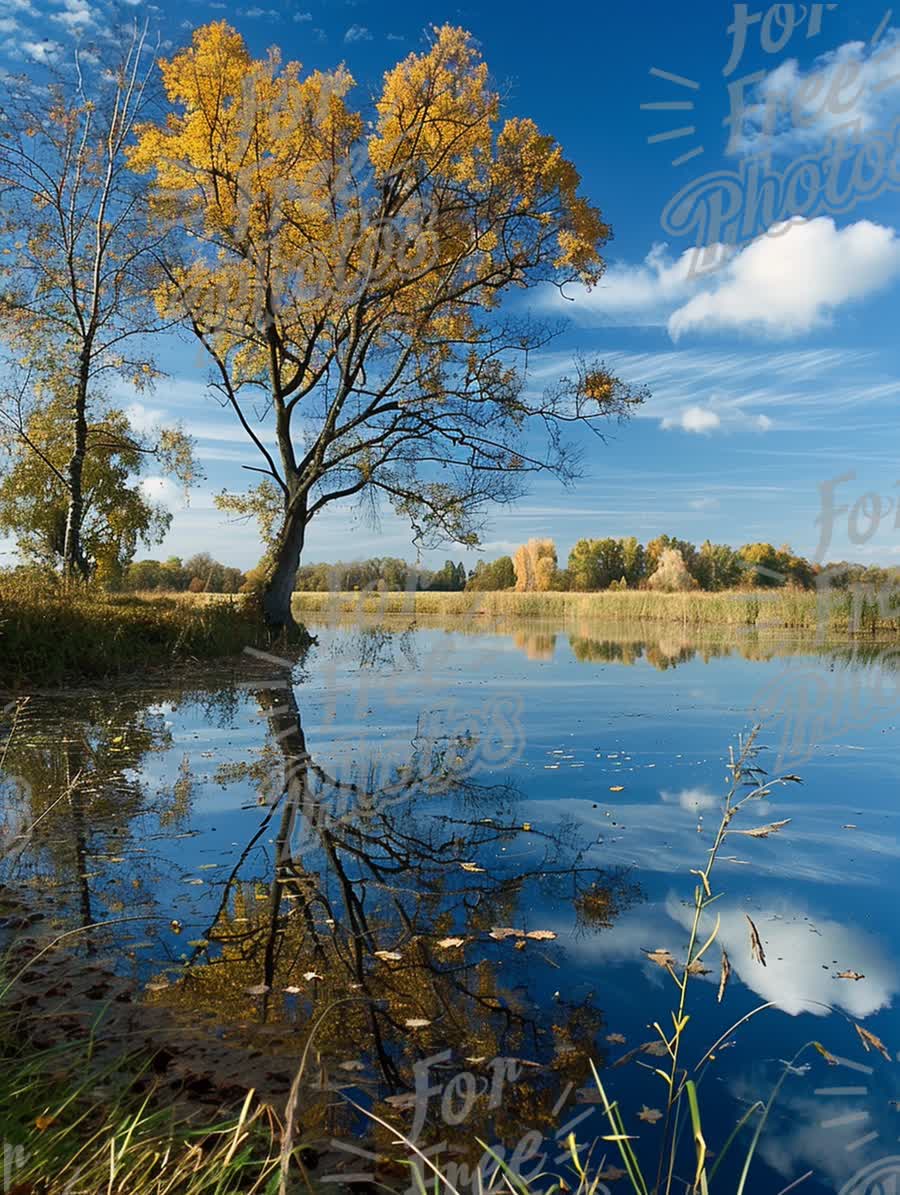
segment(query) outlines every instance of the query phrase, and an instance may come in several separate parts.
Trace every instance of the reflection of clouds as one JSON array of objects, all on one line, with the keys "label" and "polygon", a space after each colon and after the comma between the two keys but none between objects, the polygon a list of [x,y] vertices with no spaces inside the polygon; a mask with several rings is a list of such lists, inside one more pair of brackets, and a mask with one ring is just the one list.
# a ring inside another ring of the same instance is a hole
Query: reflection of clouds
[{"label": "reflection of clouds", "polygon": [[683,809],[691,812],[706,811],[716,808],[721,808],[723,801],[721,794],[717,794],[700,787],[695,787],[673,792],[663,790],[659,793],[663,803],[670,804],[677,804]]},{"label": "reflection of clouds", "polygon": [[[787,798],[752,802],[734,825],[735,831],[786,818],[792,819],[790,827],[764,841],[733,833],[726,842],[719,866],[721,872],[736,871],[732,857],[751,864],[754,875],[831,884],[851,884],[856,888],[884,883],[890,865],[900,860],[900,837],[893,831],[894,821],[883,821],[887,831],[845,830],[845,824],[861,822],[860,807],[835,805],[813,808],[806,800]],[[632,866],[660,874],[683,874],[702,863],[711,843],[716,814],[705,818],[706,829],[698,835],[698,816],[705,806],[691,802],[705,800],[709,791],[700,787],[660,792],[660,801],[615,800],[604,793],[593,810],[582,800],[529,801],[528,810],[533,820],[566,813],[585,827],[585,836],[596,833],[604,864]],[[710,802],[716,811],[721,805],[720,795]]]},{"label": "reflection of clouds", "polygon": [[[769,903],[767,912],[753,914],[768,958],[766,967],[752,960],[745,910],[735,903],[717,902],[715,908],[721,920],[717,942],[727,951],[737,978],[752,991],[791,1016],[805,1012],[826,1016],[829,1006],[842,1009],[858,1020],[888,1006],[899,987],[897,967],[874,938],[852,925],[818,917],[778,897]],[[568,949],[593,963],[638,963],[642,961],[641,949],[668,948],[676,958],[684,954],[693,911],[673,892],[664,902],[626,911],[613,926],[594,938],[571,937]],[[718,950],[714,945],[708,954],[709,982],[717,983]],[[861,981],[839,980],[834,977],[839,970],[857,970],[866,976]],[[645,963],[647,977],[658,978],[664,974],[655,964]],[[705,938],[714,926],[711,914],[700,937]]]},{"label": "reflection of clouds", "polygon": [[[746,916],[742,908],[719,901],[715,907],[721,922],[717,941],[727,951],[735,972],[747,987],[792,1016],[805,1012],[823,1016],[828,1011],[816,1004],[824,1004],[839,1008],[856,1018],[863,1018],[889,1005],[898,986],[897,968],[875,939],[853,926],[804,913],[799,907],[786,902],[773,904],[769,913],[753,914],[766,954],[767,966],[763,966],[752,959]],[[672,895],[665,903],[667,916],[687,930],[693,913]],[[857,970],[866,977],[859,981],[835,979],[839,970]],[[711,932],[715,921],[709,914],[701,938]]]}]

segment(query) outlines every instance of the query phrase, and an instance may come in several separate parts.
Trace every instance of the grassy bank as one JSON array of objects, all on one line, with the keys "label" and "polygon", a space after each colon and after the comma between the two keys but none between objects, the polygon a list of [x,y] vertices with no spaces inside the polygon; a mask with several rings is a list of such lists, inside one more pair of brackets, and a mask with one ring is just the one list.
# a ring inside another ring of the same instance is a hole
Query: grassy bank
[{"label": "grassy bank", "polygon": [[464,617],[487,620],[493,618],[545,618],[568,623],[588,619],[621,622],[659,622],[692,627],[715,626],[763,629],[824,630],[830,633],[857,633],[900,632],[900,604],[882,609],[874,596],[861,601],[849,594],[834,593],[822,598],[817,593],[794,590],[759,590],[712,593],[665,594],[643,591],[582,593],[560,592],[534,593],[500,592],[336,594],[313,592],[296,593],[294,599],[295,615],[395,614]]},{"label": "grassy bank", "polygon": [[82,683],[126,675],[135,671],[230,655],[261,639],[260,621],[240,598],[211,601],[137,597],[90,592],[65,595],[55,588],[0,582],[0,688],[9,690],[29,686],[51,687],[71,683]]}]

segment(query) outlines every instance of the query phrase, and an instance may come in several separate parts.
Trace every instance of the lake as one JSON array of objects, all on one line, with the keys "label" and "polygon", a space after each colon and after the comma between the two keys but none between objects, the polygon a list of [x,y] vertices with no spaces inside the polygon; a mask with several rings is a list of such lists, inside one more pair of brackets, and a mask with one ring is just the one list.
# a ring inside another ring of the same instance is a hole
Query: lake
[{"label": "lake", "polygon": [[[833,1193],[869,1167],[889,1177],[900,1131],[898,965],[893,956],[899,881],[896,651],[889,645],[733,634],[694,636],[677,625],[632,627],[536,622],[451,624],[312,623],[318,643],[297,663],[254,654],[232,667],[109,690],[33,696],[19,714],[0,786],[8,840],[18,838],[2,878],[47,913],[51,932],[83,927],[68,943],[133,980],[150,1009],[195,1042],[212,1083],[249,1084],[281,1104],[305,1051],[297,1108],[301,1134],[316,1146],[316,1175],[341,1183],[406,1185],[390,1122],[469,1190],[486,1141],[524,1174],[566,1169],[568,1133],[584,1144],[607,1132],[590,1068],[592,1059],[648,1170],[654,1171],[666,1099],[654,1021],[670,1032],[678,994],[662,953],[685,957],[697,882],[720,821],[731,751],[760,719],[755,762],[772,776],[797,775],[739,812],[711,877],[719,930],[689,988],[681,1059],[698,1080],[706,1144],[715,1152],[747,1109],[780,1087],[761,1136],[748,1190],[775,1195],[812,1170],[796,1190]],[[596,1143],[593,1156],[611,1190],[626,1190],[615,1145]],[[682,1152],[687,1180],[694,1151],[686,1122]],[[718,1002],[723,947],[732,973]],[[722,1173],[739,1169],[737,1148]]]}]

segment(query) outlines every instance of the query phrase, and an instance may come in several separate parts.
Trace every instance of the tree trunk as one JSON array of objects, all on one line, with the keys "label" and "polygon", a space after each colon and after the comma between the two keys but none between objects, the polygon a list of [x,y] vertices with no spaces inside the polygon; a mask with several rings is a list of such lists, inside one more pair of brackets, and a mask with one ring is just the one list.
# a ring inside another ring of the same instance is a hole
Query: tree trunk
[{"label": "tree trunk", "polygon": [[87,579],[89,568],[83,554],[81,535],[84,507],[83,484],[83,472],[87,441],[87,420],[86,416],[88,375],[88,362],[86,358],[82,360],[73,411],[72,438],[72,452],[67,471],[67,480],[69,493],[63,552],[63,573],[66,580],[78,578]]},{"label": "tree trunk", "polygon": [[305,538],[307,512],[305,504],[298,504],[287,511],[280,533],[278,542],[272,553],[272,560],[262,592],[262,609],[266,625],[272,633],[294,632],[297,628],[292,613],[291,602]]}]

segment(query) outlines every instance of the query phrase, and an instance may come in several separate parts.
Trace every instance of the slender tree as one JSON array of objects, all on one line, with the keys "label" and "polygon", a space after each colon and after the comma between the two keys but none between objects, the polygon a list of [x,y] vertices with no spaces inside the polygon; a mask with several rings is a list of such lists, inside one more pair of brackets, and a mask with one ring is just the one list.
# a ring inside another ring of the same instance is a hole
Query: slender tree
[{"label": "slender tree", "polygon": [[643,400],[598,363],[582,364],[542,396],[526,385],[528,354],[546,344],[550,332],[504,313],[500,300],[511,290],[576,279],[592,286],[604,272],[600,251],[611,234],[599,211],[579,195],[580,177],[554,140],[525,118],[500,122],[500,101],[470,36],[458,28],[436,29],[432,46],[388,71],[371,123],[348,102],[353,81],[344,69],[302,76],[298,63],[281,64],[278,53],[253,61],[241,37],[224,22],[196,30],[192,46],[161,65],[170,108],[163,121],[143,126],[131,163],[152,175],[155,217],[184,229],[179,253],[160,254],[167,277],[157,296],[161,313],[182,320],[209,353],[214,385],[259,453],[263,490],[225,501],[233,509],[267,514],[272,537],[262,575],[262,607],[273,630],[292,626],[290,598],[309,523],[330,503],[383,497],[411,521],[419,541],[474,543],[487,502],[514,500],[527,474],[547,470],[569,481],[578,464],[561,437],[566,424],[599,425]]},{"label": "slender tree", "polygon": [[126,165],[125,149],[146,99],[152,63],[144,33],[134,30],[111,63],[89,64],[74,51],[70,68],[53,75],[48,82],[3,77],[0,134],[0,190],[4,194],[0,227],[0,335],[30,372],[33,398],[49,402],[63,421],[70,448],[60,470],[67,496],[62,546],[63,570],[67,577],[87,576],[90,568],[82,540],[85,511],[84,474],[90,434],[92,404],[102,391],[102,379],[115,372],[141,385],[153,379],[153,368],[140,341],[154,323],[147,271],[159,239],[148,233],[142,185]]}]

